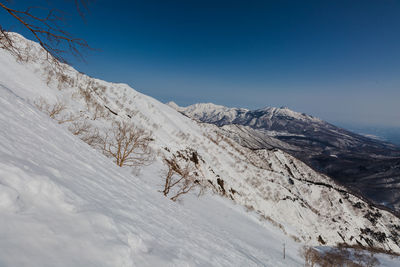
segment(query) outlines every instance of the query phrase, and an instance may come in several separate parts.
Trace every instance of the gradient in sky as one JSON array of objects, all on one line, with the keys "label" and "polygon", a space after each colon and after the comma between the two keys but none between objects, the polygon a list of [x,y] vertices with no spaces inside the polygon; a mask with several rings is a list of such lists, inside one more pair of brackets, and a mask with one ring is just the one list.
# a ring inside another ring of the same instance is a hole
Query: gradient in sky
[{"label": "gradient in sky", "polygon": [[[71,59],[71,63],[79,70],[95,77],[110,81],[127,83],[139,91],[152,96],[163,102],[172,100],[181,106],[200,102],[211,102],[228,106],[243,107],[254,109],[266,106],[287,106],[294,110],[307,113],[337,124],[400,127],[400,0],[380,0],[284,1],[189,1],[108,1],[96,0],[91,6],[85,24],[76,14],[72,1],[36,1],[14,0],[11,6],[20,7],[45,4],[60,8],[73,14],[67,28],[76,36],[86,39],[91,46],[102,51],[88,53],[85,63]],[[1,24],[32,38],[18,26],[13,18],[1,10],[0,15]]]}]

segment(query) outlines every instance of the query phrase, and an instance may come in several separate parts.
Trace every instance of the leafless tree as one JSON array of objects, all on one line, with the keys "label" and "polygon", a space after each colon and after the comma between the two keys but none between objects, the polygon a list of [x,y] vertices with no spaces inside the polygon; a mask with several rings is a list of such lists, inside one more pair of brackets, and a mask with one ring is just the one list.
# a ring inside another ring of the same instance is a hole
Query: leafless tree
[{"label": "leafless tree", "polygon": [[60,118],[59,117],[60,113],[66,109],[66,107],[64,103],[61,102],[63,101],[58,100],[53,104],[49,104],[44,98],[40,97],[40,98],[34,101],[34,105],[41,111],[45,113],[51,118],[57,120],[62,119]]},{"label": "leafless tree", "polygon": [[83,120],[81,121],[76,121],[72,122],[70,126],[68,128],[70,132],[74,135],[79,136],[91,131],[92,127],[91,126],[87,121],[88,120]]},{"label": "leafless tree", "polygon": [[178,163],[178,160],[175,156],[169,159],[165,158],[164,157],[164,161],[168,167],[168,169],[165,180],[164,187],[162,193],[167,197],[171,193],[174,195],[169,198],[175,202],[180,196],[189,192],[195,188],[201,185],[196,168],[194,163],[190,161],[184,161],[184,163]]},{"label": "leafless tree", "polygon": [[101,105],[97,103],[94,103],[93,114],[93,115],[92,119],[95,120],[99,118],[105,118],[107,115],[106,111],[104,107],[104,106]]},{"label": "leafless tree", "polygon": [[76,114],[64,112],[67,108],[65,104],[61,100],[57,100],[55,103],[51,104],[48,103],[47,100],[42,97],[40,97],[33,102],[36,107],[41,111],[45,113],[51,118],[55,120],[60,124],[66,123],[69,122],[76,122],[81,118],[82,114]]},{"label": "leafless tree", "polygon": [[[77,57],[82,58],[81,49],[91,49],[86,41],[82,39],[73,37],[70,33],[67,32],[61,24],[65,19],[64,12],[57,9],[51,9],[43,7],[28,7],[24,10],[18,10],[10,7],[10,1],[4,0],[0,2],[0,8],[4,10],[33,35],[35,39],[45,51],[48,59],[54,63],[58,64],[58,62],[66,63],[64,56],[68,51]],[[12,35],[0,26],[0,47],[9,51],[20,59],[22,59],[24,54],[16,44]],[[83,18],[85,10],[87,10],[89,2],[88,0],[74,0],[78,12]],[[46,15],[42,16],[43,11],[46,11]]]},{"label": "leafless tree", "polygon": [[311,247],[304,246],[300,251],[300,255],[304,258],[305,262],[305,266],[310,267],[318,266],[331,267],[341,266],[356,267],[373,267],[379,265],[379,261],[375,258],[374,254],[371,254],[366,251],[356,251],[348,250],[344,248],[337,248],[333,247],[328,251],[320,251]]},{"label": "leafless tree", "polygon": [[0,24],[0,48],[4,49],[8,51],[15,56],[16,56],[18,60],[23,60],[22,51],[18,48],[17,48],[11,35],[10,34],[10,33],[3,29],[3,28]]},{"label": "leafless tree", "polygon": [[150,133],[136,127],[129,122],[123,121],[124,122],[115,121],[113,125],[112,129],[106,133],[105,137],[101,138],[100,144],[102,150],[105,155],[114,159],[117,165],[121,167],[126,166],[140,166],[149,163],[153,159],[152,151],[149,145],[153,140]]},{"label": "leafless tree", "polygon": [[93,147],[94,147],[98,146],[101,141],[99,130],[95,127],[90,124],[87,120],[76,120],[71,123],[68,128],[71,133],[77,136],[83,141]]},{"label": "leafless tree", "polygon": [[83,18],[85,17],[85,13],[89,10],[89,3],[93,1],[87,0],[74,0],[75,4],[75,5],[80,16]]},{"label": "leafless tree", "polygon": [[78,120],[79,120],[80,117],[80,113],[79,115],[68,113],[70,114],[67,114],[63,116],[61,116],[55,119],[57,120],[59,124],[61,124],[69,122],[74,122]]}]

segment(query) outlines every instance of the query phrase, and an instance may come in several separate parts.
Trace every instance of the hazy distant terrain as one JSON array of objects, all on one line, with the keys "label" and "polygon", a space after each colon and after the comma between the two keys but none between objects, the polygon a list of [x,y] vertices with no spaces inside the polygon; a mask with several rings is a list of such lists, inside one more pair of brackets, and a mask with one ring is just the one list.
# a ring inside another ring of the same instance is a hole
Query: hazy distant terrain
[{"label": "hazy distant terrain", "polygon": [[368,126],[354,125],[343,123],[334,123],[337,125],[359,134],[366,135],[371,135],[370,137],[374,136],[381,140],[393,143],[400,146],[400,127],[396,127],[372,126]]}]

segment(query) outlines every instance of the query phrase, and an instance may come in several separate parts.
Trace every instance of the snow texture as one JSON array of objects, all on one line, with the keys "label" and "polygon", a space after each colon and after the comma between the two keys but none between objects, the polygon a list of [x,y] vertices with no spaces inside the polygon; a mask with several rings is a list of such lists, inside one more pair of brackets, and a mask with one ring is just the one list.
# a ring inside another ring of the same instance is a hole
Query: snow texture
[{"label": "snow texture", "polygon": [[[143,171],[138,179],[128,169],[120,168],[67,131],[16,94],[17,88],[9,88],[1,85],[0,93],[0,266],[193,266],[300,266],[301,261],[297,253],[300,246],[272,226],[267,227],[248,217],[241,207],[234,207],[231,202],[215,196],[206,196],[200,199],[193,197],[182,206],[167,199],[149,185],[159,178],[161,166],[157,164]],[[287,248],[286,261],[282,260],[282,246],[285,241]]]}]

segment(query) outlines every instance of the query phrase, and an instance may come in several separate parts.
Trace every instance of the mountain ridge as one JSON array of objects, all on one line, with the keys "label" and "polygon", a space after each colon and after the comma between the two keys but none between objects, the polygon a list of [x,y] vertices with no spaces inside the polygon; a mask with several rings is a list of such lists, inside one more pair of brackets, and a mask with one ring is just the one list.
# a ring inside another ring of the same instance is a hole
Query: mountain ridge
[{"label": "mountain ridge", "polygon": [[[235,136],[236,140],[253,149],[258,149],[275,147],[281,149],[305,162],[314,169],[331,177],[379,205],[385,205],[397,212],[400,210],[400,194],[396,188],[400,188],[400,147],[390,143],[360,135],[336,126],[309,115],[292,111],[286,108],[265,108],[254,110],[230,108],[208,104],[197,104],[186,107],[175,107],[179,112],[200,122],[214,124],[225,129],[228,136]],[[229,129],[228,125],[238,125],[249,127],[254,130],[247,130],[243,128]],[[381,180],[387,180],[387,186],[383,186]]]},{"label": "mountain ridge", "polygon": [[322,120],[318,118],[308,115],[304,113],[300,113],[292,110],[287,107],[273,107],[267,106],[257,109],[252,110],[245,108],[241,108],[227,107],[222,105],[218,105],[211,103],[198,103],[184,107],[181,107],[172,101],[171,101],[166,104],[177,110],[190,116],[190,117],[198,119],[203,118],[204,121],[205,117],[214,121],[211,122],[219,126],[222,126],[226,124],[239,124],[234,122],[239,119],[243,119],[247,116],[255,117],[257,114],[261,114],[270,118],[277,116],[286,116],[291,117],[296,119],[307,120],[322,122]]}]

